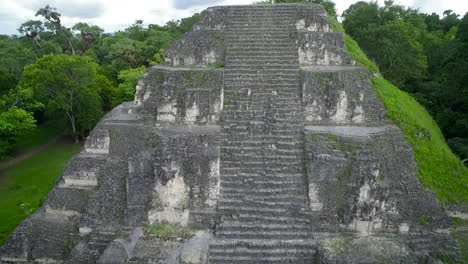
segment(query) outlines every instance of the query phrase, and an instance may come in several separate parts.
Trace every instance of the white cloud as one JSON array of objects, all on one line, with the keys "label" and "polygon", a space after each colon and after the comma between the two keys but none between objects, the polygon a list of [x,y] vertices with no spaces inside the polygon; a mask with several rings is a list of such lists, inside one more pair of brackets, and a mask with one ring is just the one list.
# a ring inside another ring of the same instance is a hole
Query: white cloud
[{"label": "white cloud", "polygon": [[[70,26],[79,21],[97,25],[104,28],[108,32],[124,29],[133,23],[138,19],[144,20],[145,24],[163,24],[170,20],[179,19],[190,16],[196,12],[200,12],[212,4],[227,5],[252,4],[258,0],[161,0],[0,0],[0,34],[17,34],[16,29],[24,22],[31,19],[39,19],[33,16],[37,10],[47,4],[56,7],[62,15],[62,20],[64,24]],[[422,12],[430,13],[435,12],[441,15],[444,10],[451,9],[455,12],[463,16],[468,10],[468,1],[452,0],[397,0],[396,3],[414,7],[419,7]],[[339,15],[352,4],[359,0],[335,0]],[[379,0],[379,4],[383,4],[383,0]]]}]

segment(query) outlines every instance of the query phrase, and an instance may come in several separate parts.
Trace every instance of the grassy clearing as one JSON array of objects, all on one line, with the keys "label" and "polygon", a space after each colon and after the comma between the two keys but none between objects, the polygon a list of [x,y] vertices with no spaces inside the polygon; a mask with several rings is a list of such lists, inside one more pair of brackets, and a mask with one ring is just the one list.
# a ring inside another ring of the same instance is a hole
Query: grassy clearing
[{"label": "grassy clearing", "polygon": [[[362,66],[374,74],[373,81],[373,87],[384,104],[388,112],[388,116],[401,128],[407,140],[412,146],[414,150],[419,169],[418,176],[422,184],[435,192],[437,196],[445,206],[452,204],[464,204],[468,203],[468,170],[452,152],[446,143],[444,138],[438,126],[426,110],[411,96],[407,93],[400,90],[382,77],[378,72],[378,68],[365,54],[359,47],[356,41],[346,35],[345,39],[348,52],[353,58],[358,66]],[[336,19],[331,18],[335,32],[345,32],[342,26]]]},{"label": "grassy clearing", "polygon": [[62,141],[55,144],[50,148],[28,159],[5,170],[0,172],[0,245],[4,244],[11,233],[26,217],[40,208],[55,184],[57,179],[61,174],[63,169],[71,158],[80,151],[81,145],[71,143]]},{"label": "grassy clearing", "polygon": [[147,226],[146,229],[147,231],[160,239],[164,241],[180,239],[185,240],[192,238],[198,230],[199,229],[194,229],[190,228],[171,225],[158,225],[154,226]]}]

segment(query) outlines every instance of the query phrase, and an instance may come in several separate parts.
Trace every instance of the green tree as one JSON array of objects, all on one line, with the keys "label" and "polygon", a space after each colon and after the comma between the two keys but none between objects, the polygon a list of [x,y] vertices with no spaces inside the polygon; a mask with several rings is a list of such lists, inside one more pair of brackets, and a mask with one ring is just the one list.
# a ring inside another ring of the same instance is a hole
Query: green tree
[{"label": "green tree", "polygon": [[28,111],[27,108],[36,109],[41,106],[40,104],[36,104],[31,100],[32,96],[31,92],[16,88],[17,83],[16,79],[12,76],[3,72],[0,72],[0,149],[0,160],[5,158],[8,153],[14,148],[18,138],[35,127],[36,120],[34,119],[32,111]]},{"label": "green tree", "polygon": [[57,12],[56,8],[46,5],[45,7],[40,9],[36,12],[36,16],[42,16],[47,21],[45,24],[46,27],[51,30],[54,31],[57,36],[65,39],[72,54],[75,54],[75,50],[73,42],[73,35],[71,30],[61,24],[61,14]]},{"label": "green tree", "polygon": [[41,41],[40,34],[44,29],[43,23],[41,21],[35,20],[30,20],[22,24],[18,30],[20,33],[33,40],[38,47],[42,48],[40,41]]},{"label": "green tree", "polygon": [[89,49],[99,40],[100,40],[102,35],[104,31],[103,29],[97,26],[93,25],[89,25],[86,23],[81,22],[76,24],[71,28],[75,31],[78,31],[80,35],[82,40],[81,45],[82,52],[84,55],[88,54]]},{"label": "green tree", "polygon": [[0,71],[0,96],[2,96],[6,94],[11,90],[15,88],[17,84],[17,81],[14,76],[11,75],[2,71]]},{"label": "green tree", "polygon": [[118,86],[116,96],[114,100],[116,104],[119,104],[126,101],[130,101],[134,99],[135,92],[136,90],[136,86],[138,82],[143,76],[146,71],[146,67],[143,66],[138,68],[120,71],[118,77],[122,81]]},{"label": "green tree", "polygon": [[47,55],[37,61],[33,64],[26,67],[22,79],[19,86],[25,89],[31,89],[34,93],[34,98],[45,106],[46,113],[52,118],[56,120],[66,120],[70,134],[78,141],[79,136],[84,136],[85,132],[90,130],[103,115],[103,100],[101,96],[102,89],[99,85],[104,77],[98,72],[99,66],[88,57],[60,55]]},{"label": "green tree", "polygon": [[17,40],[9,39],[0,39],[0,56],[2,63],[0,63],[0,70],[13,76],[17,79],[20,79],[24,67],[29,64],[34,62],[36,58],[36,54],[34,53],[33,49],[24,45]]},{"label": "green tree", "polygon": [[380,26],[373,24],[364,30],[360,38],[363,43],[362,48],[366,50],[368,55],[374,59],[379,66],[384,76],[390,80],[396,85],[404,88],[405,83],[412,78],[421,78],[425,74],[427,66],[427,58],[423,51],[423,47],[418,40],[418,32],[412,24],[399,20],[395,20]]},{"label": "green tree", "polygon": [[[10,107],[12,108],[0,110],[0,159],[4,159],[8,152],[9,152],[13,149],[18,138],[35,127],[35,120],[32,113],[20,108],[14,107]],[[3,109],[5,102],[2,100],[0,100],[0,104],[3,104]]]}]

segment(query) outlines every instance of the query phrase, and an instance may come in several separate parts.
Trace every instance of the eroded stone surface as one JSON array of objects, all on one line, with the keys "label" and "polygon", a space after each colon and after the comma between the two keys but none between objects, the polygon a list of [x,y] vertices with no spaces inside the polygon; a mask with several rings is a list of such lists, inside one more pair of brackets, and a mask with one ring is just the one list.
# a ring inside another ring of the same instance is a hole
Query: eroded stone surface
[{"label": "eroded stone surface", "polygon": [[[458,259],[457,244],[445,233],[451,222],[433,193],[422,188],[416,176],[417,168],[412,149],[399,130],[385,116],[386,111],[371,87],[370,74],[364,69],[356,66],[344,49],[344,36],[334,32],[324,10],[317,5],[275,5],[271,6],[234,6],[209,8],[202,13],[202,20],[193,30],[168,50],[166,65],[151,67],[138,84],[135,100],[116,107],[99,122],[88,138],[82,151],[67,166],[42,209],[24,221],[0,250],[0,263],[198,263],[370,263],[437,263],[438,258]],[[190,240],[176,239],[165,241],[139,228],[149,225],[169,225],[205,229]]]}]

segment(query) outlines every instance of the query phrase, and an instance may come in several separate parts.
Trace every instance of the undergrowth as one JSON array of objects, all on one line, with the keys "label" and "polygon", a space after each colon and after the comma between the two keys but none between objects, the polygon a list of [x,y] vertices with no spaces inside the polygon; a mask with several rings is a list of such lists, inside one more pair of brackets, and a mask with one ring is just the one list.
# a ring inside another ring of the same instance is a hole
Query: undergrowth
[{"label": "undergrowth", "polygon": [[[442,202],[446,206],[450,204],[464,204],[468,203],[468,170],[452,152],[446,143],[441,131],[436,123],[429,114],[424,107],[419,104],[412,96],[405,92],[400,90],[382,77],[375,63],[368,59],[364,52],[360,48],[358,43],[345,33],[346,48],[351,57],[356,61],[356,65],[364,67],[373,74],[373,87],[379,97],[384,104],[388,112],[388,116],[400,127],[403,132],[405,137],[412,146],[414,150],[416,159],[418,166],[418,176],[422,184],[432,190]],[[330,18],[335,32],[344,32],[343,26],[334,18]]]}]

